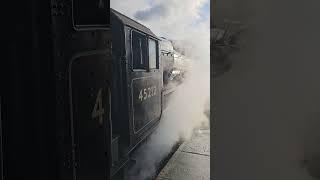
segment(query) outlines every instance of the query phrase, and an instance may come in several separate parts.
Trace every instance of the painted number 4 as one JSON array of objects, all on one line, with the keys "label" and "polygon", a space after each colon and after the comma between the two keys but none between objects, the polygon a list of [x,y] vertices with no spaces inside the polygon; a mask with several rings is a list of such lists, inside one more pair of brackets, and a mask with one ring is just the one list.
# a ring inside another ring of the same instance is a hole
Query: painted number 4
[{"label": "painted number 4", "polygon": [[99,124],[102,125],[103,123],[103,116],[105,112],[103,107],[102,98],[102,89],[99,89],[96,100],[92,113],[92,119],[98,118]]}]

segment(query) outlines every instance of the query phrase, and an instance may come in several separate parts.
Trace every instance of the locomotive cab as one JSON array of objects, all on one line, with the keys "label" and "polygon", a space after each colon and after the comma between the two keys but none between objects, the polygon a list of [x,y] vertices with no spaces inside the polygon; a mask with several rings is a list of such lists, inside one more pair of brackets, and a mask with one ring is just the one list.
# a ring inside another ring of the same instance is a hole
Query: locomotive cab
[{"label": "locomotive cab", "polygon": [[[159,40],[155,34],[148,28],[116,11],[111,9],[112,53],[113,62],[112,98],[112,111],[111,115],[112,123],[112,132],[114,137],[116,137],[119,144],[113,147],[119,147],[119,158],[129,156],[130,152],[153,131],[159,122],[162,114],[162,68],[161,61],[159,57]],[[118,157],[113,157],[117,159]]]}]

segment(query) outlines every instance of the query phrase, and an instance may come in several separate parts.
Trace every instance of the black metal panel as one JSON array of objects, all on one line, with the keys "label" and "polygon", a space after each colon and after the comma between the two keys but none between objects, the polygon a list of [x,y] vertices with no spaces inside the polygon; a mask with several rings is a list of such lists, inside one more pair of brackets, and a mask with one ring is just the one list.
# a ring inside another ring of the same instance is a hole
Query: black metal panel
[{"label": "black metal panel", "polygon": [[76,174],[77,180],[88,180],[92,179],[99,180],[105,180],[109,165],[110,159],[107,158],[110,152],[108,144],[110,144],[110,130],[109,126],[110,118],[110,85],[111,57],[104,54],[95,54],[93,55],[81,56],[74,60],[71,67],[72,109],[73,107],[72,119],[74,131],[75,146]]},{"label": "black metal panel", "polygon": [[130,100],[128,94],[131,94],[131,90],[127,87],[131,84],[128,78],[128,71],[129,69],[126,57],[126,54],[129,50],[130,46],[126,43],[125,34],[127,30],[123,23],[119,19],[113,12],[110,15],[111,20],[112,42],[112,58],[113,63],[112,70],[112,75],[113,79],[112,84],[112,99],[113,97],[112,106],[112,117],[113,133],[120,135],[119,144],[120,156],[126,156],[130,145],[131,133],[130,108]]},{"label": "black metal panel", "polygon": [[[89,108],[85,103],[87,99],[81,99],[78,103],[81,105],[77,107],[70,106],[70,95],[74,99],[73,95],[78,96],[70,93],[72,87],[69,76],[70,76],[70,69],[74,74],[76,66],[71,67],[70,62],[76,63],[82,61],[80,56],[82,56],[94,64],[99,63],[103,55],[105,61],[109,58],[105,58],[109,52],[103,52],[111,49],[110,34],[111,34],[108,28],[102,27],[91,22],[88,27],[79,26],[74,27],[72,16],[73,17],[71,1],[65,1],[55,0],[59,7],[65,7],[59,9],[63,11],[53,17],[54,47],[53,51],[54,57],[54,66],[56,81],[56,90],[57,94],[56,111],[57,116],[56,121],[58,129],[56,133],[60,140],[58,148],[59,152],[59,171],[60,179],[67,180],[74,179],[82,175],[78,173],[83,171],[78,169],[81,168],[85,165],[83,158],[78,162],[80,154],[75,155],[74,150],[79,150],[77,144],[78,140],[73,131],[79,123],[72,124],[72,119],[69,119],[81,115],[81,118],[86,118],[82,114],[78,115],[78,112],[86,113],[88,112],[82,112],[82,109]],[[85,74],[95,68],[99,71],[100,66],[94,67],[88,65],[87,67],[82,67],[83,74],[77,78],[85,78]],[[90,84],[82,84],[83,88],[87,86],[95,85],[95,83],[110,77],[111,76],[95,76],[96,80]],[[105,14],[103,18],[108,19],[106,11]],[[107,142],[108,148],[110,148],[111,142]],[[104,173],[107,164],[103,164]],[[95,171],[91,172],[83,172],[88,174],[90,173],[94,174]],[[87,93],[81,90],[77,93]],[[91,11],[89,7],[89,10],[81,9],[85,11]],[[80,23],[80,25],[84,25],[87,23]],[[79,128],[74,132],[78,133]],[[96,155],[89,154],[89,157]],[[101,54],[101,56],[95,55],[93,54]],[[104,141],[102,145],[107,145]],[[94,4],[96,1],[89,2]],[[73,91],[78,88],[73,88],[72,91]],[[73,121],[80,120],[76,118]],[[79,100],[79,97],[74,97]],[[92,19],[90,16],[88,20]],[[76,101],[74,104],[78,105]],[[105,146],[103,150],[105,152]]]},{"label": "black metal panel", "polygon": [[[33,0],[18,5],[14,1],[7,7],[15,16],[11,16],[6,35],[10,38],[10,42],[5,42],[8,46],[8,58],[1,62],[1,77],[6,81],[0,81],[7,86],[1,88],[2,103],[1,116],[3,135],[3,157],[4,169],[3,174],[5,179],[36,179],[68,180],[72,179],[72,168],[74,164],[71,151],[72,143],[70,129],[69,88],[68,67],[71,57],[80,52],[106,49],[110,44],[110,33],[100,28],[81,29],[81,32],[73,28],[72,20],[71,1],[65,0],[55,0],[49,1]],[[103,67],[99,63],[98,68],[89,66],[83,69],[83,73]],[[91,61],[99,60],[103,57],[91,56]],[[107,11],[102,13],[104,20],[108,20]],[[95,77],[103,81],[106,77]]]},{"label": "black metal panel", "polygon": [[152,72],[150,76],[133,78],[131,82],[132,101],[133,117],[132,122],[133,120],[133,129],[135,134],[139,132],[151,122],[160,118],[161,112],[161,90],[160,77],[155,75],[152,76]]},{"label": "black metal panel", "polygon": [[58,173],[56,172],[57,160],[55,145],[56,140],[53,132],[55,128],[54,97],[55,93],[53,85],[52,50],[51,14],[49,1],[32,0],[27,2],[11,2],[8,1],[5,7],[11,15],[8,23],[4,22],[9,28],[4,28],[7,32],[4,44],[6,44],[5,57],[1,62],[1,81],[3,86],[1,88],[1,106],[3,164],[3,178],[7,180],[12,179],[31,179],[35,180],[42,179],[58,179]]},{"label": "black metal panel", "polygon": [[109,12],[110,6],[110,2],[107,0],[89,0],[91,1],[85,0],[73,0],[73,22],[75,26],[108,26],[110,25]]},{"label": "black metal panel", "polygon": [[0,176],[1,180],[5,179],[3,177],[3,142],[2,138],[3,140],[2,127],[2,113],[1,115],[2,109],[2,100],[0,95]]}]

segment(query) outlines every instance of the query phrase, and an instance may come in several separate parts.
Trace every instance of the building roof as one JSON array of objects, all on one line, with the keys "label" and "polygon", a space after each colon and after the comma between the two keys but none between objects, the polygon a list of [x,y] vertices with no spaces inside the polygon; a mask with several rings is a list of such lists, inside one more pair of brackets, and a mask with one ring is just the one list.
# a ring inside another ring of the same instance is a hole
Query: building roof
[{"label": "building roof", "polygon": [[111,13],[113,13],[124,25],[129,26],[145,33],[158,39],[158,38],[150,29],[134,20],[126,16],[111,8]]}]

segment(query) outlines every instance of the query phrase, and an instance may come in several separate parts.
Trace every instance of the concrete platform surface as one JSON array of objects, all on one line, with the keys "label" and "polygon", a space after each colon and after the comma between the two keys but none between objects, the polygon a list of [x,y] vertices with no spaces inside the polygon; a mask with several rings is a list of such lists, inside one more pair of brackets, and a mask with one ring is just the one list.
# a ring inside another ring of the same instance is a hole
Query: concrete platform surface
[{"label": "concrete platform surface", "polygon": [[209,130],[197,130],[194,134],[190,140],[183,143],[174,154],[167,164],[162,170],[159,174],[156,180],[209,180],[210,178],[210,134]]}]

